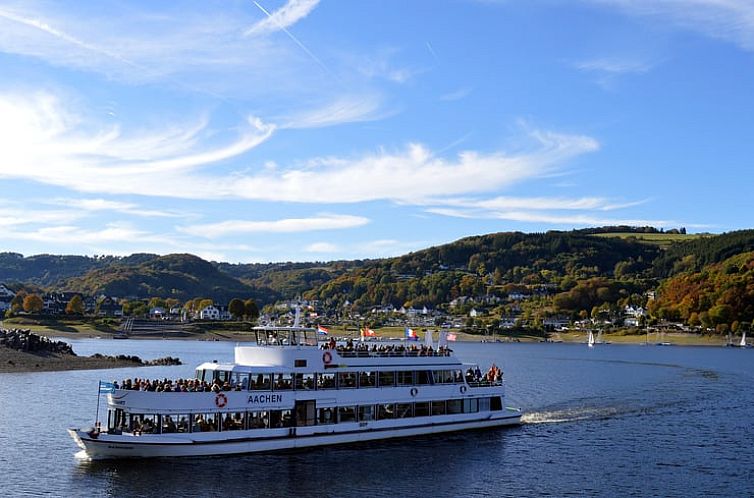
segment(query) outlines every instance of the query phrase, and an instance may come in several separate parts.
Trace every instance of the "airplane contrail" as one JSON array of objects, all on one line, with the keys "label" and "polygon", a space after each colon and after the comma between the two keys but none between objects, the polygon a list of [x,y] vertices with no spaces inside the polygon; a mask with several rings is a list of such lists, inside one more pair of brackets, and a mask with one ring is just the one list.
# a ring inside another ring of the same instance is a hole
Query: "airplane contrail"
[{"label": "airplane contrail", "polygon": [[326,72],[337,80],[340,81],[338,77],[297,38],[268,11],[255,0],[251,0],[255,5],[293,41],[313,60]]}]

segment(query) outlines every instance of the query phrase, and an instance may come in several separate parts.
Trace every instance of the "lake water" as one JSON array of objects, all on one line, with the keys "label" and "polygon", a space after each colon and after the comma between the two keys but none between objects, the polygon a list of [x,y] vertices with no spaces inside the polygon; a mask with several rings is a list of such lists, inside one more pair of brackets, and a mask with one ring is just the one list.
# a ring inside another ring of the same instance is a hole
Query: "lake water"
[{"label": "lake water", "polygon": [[65,431],[68,426],[92,426],[96,404],[97,381],[134,377],[183,377],[192,375],[194,365],[206,360],[232,361],[234,344],[224,342],[71,340],[76,353],[136,354],[147,360],[168,355],[181,357],[185,366],[53,373],[0,374],[0,496],[146,496],[392,496],[754,496],[752,425],[754,421],[754,349],[605,345],[590,350],[584,345],[552,344],[456,344],[459,357],[485,366],[494,361],[504,369],[510,405],[524,407],[526,423],[519,427],[281,453],[230,457],[86,462],[73,457],[79,450]]}]

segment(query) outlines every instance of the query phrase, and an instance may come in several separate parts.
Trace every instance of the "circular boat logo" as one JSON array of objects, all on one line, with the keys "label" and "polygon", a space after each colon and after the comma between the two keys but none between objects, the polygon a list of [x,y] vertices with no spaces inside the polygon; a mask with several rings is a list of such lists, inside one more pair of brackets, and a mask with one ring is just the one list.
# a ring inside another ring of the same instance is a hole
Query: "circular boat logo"
[{"label": "circular boat logo", "polygon": [[227,403],[227,397],[222,393],[218,393],[215,400],[215,403],[218,408],[223,408]]}]

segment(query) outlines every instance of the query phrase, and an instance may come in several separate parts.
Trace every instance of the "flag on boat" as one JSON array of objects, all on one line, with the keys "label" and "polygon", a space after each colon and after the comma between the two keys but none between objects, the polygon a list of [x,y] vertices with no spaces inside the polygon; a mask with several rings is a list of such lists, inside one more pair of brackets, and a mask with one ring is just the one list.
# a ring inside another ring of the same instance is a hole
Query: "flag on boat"
[{"label": "flag on boat", "polygon": [[107,394],[114,393],[115,391],[115,386],[112,382],[107,382],[99,381],[99,394]]},{"label": "flag on boat", "polygon": [[450,341],[456,341],[457,339],[457,335],[454,333],[448,333],[446,337],[447,340]]},{"label": "flag on boat", "polygon": [[419,339],[418,334],[412,329],[406,326],[405,331],[405,336],[406,340],[413,340],[418,341]]},{"label": "flag on boat", "polygon": [[317,331],[318,335],[328,335],[329,333],[329,329],[321,325],[318,325],[317,327]]},{"label": "flag on boat", "polygon": [[376,335],[375,331],[367,327],[363,327],[365,328],[361,329],[361,336],[364,337],[371,337]]}]

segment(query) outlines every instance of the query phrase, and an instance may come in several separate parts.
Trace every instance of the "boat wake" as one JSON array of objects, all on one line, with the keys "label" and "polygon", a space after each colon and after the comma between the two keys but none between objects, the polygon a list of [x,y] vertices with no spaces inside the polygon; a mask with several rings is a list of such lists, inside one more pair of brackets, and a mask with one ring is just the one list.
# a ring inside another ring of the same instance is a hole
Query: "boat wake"
[{"label": "boat wake", "polygon": [[555,423],[574,422],[578,421],[608,419],[624,414],[625,412],[616,407],[575,407],[553,410],[547,410],[525,413],[520,420],[524,424],[536,424]]}]

